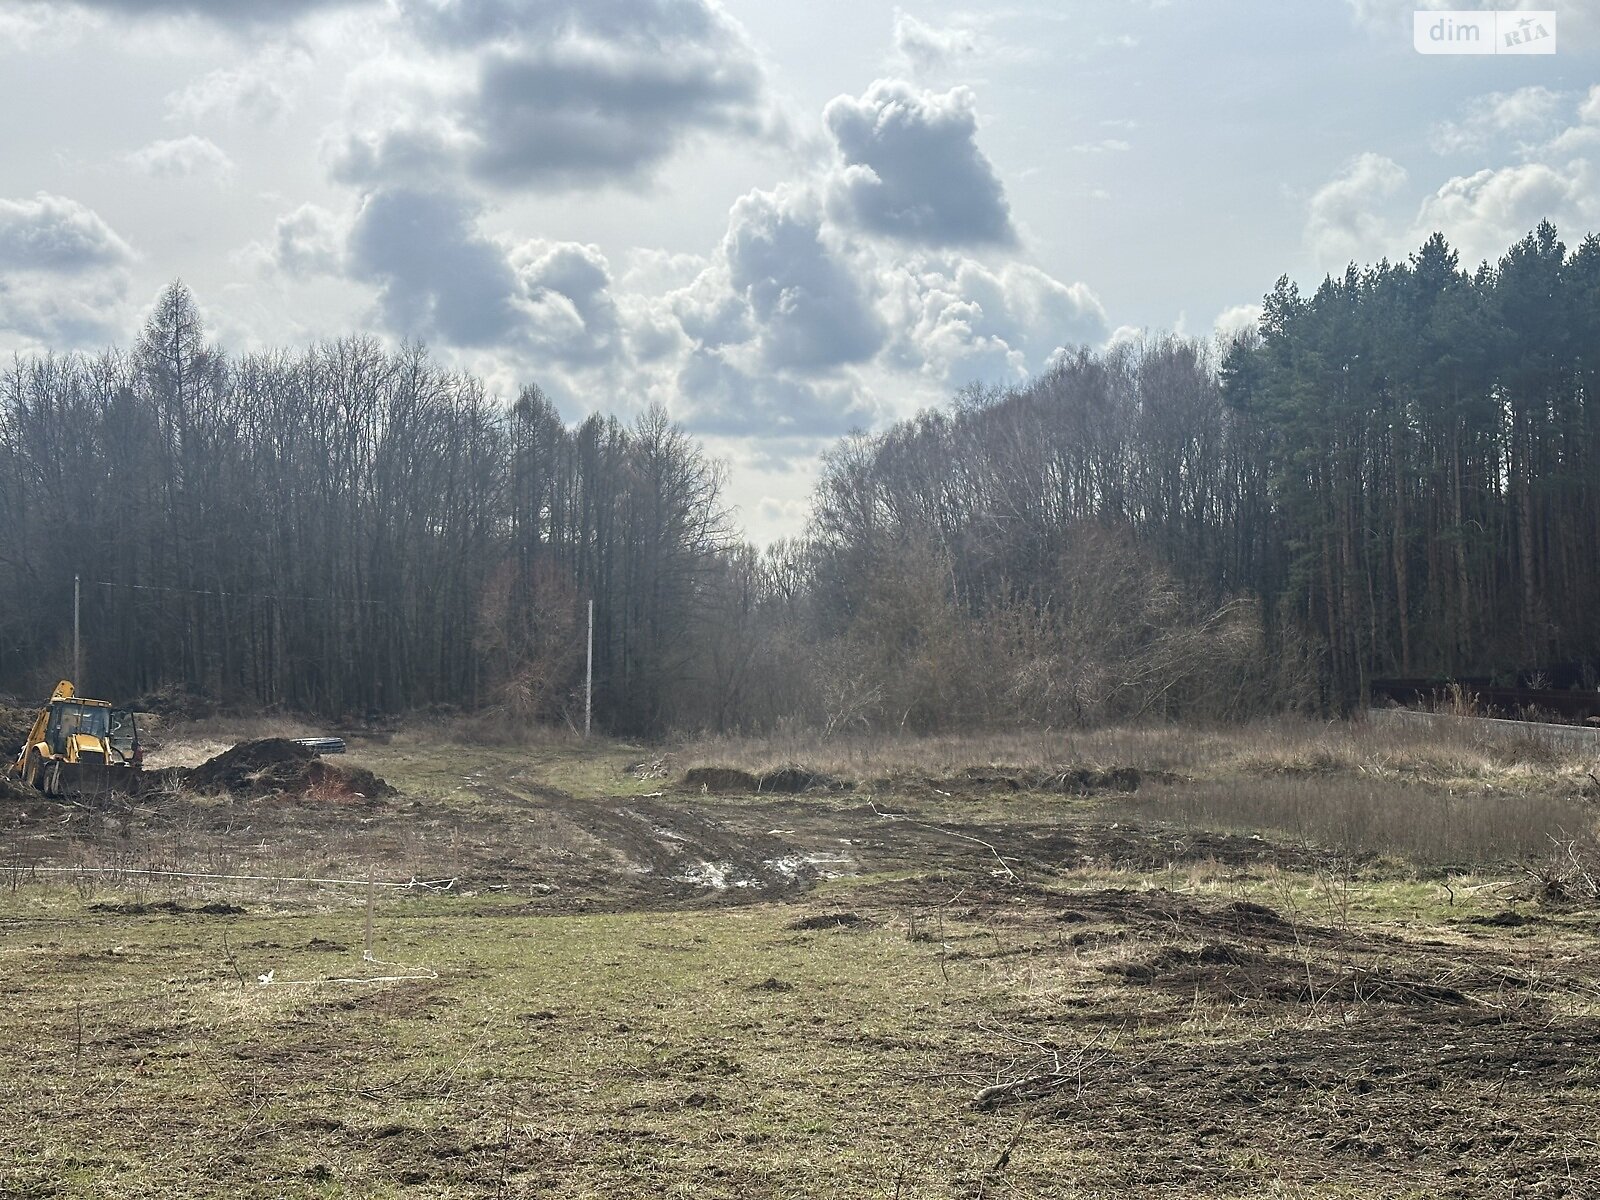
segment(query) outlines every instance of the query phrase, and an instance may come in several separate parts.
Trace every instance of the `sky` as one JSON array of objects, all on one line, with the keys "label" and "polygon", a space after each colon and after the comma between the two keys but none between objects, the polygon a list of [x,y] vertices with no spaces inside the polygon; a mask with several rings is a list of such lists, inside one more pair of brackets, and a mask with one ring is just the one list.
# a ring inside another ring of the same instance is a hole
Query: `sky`
[{"label": "sky", "polygon": [[1022,383],[1063,350],[1173,332],[1211,339],[1250,324],[1279,275],[1309,287],[1347,263],[1403,258],[1439,229],[1469,265],[1497,255],[1545,217],[1573,244],[1600,225],[1600,0],[1556,7],[1554,55],[1418,55],[1412,42],[1414,0],[1086,0],[985,5],[844,0],[0,0],[0,353],[96,351],[134,341],[159,290],[178,277],[194,292],[215,342],[235,354],[359,333],[425,342],[438,361],[476,373],[506,402],[536,383],[571,422],[597,410],[626,419],[658,402],[725,463],[737,522],[756,543],[802,532],[819,454],[850,430],[877,430],[970,387]]}]

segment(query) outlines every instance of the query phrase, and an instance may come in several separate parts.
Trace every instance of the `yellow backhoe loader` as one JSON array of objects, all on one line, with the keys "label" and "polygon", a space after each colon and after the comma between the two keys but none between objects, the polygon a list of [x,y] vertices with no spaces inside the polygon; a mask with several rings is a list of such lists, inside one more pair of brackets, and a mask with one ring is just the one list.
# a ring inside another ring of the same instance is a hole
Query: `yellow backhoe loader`
[{"label": "yellow backhoe loader", "polygon": [[35,720],[27,740],[10,770],[25,783],[55,797],[92,795],[114,792],[137,794],[142,780],[143,756],[133,712],[114,708],[109,702],[78,697],[71,681],[61,680]]}]

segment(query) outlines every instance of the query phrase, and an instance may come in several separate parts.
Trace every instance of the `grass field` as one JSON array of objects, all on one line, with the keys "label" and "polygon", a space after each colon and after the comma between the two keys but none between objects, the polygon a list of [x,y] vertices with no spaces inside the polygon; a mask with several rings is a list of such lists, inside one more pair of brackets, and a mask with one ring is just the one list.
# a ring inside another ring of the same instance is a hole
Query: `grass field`
[{"label": "grass field", "polygon": [[[438,729],[356,746],[349,757],[393,782],[397,796],[254,799],[158,794],[122,810],[0,800],[0,977],[9,1015],[0,1027],[0,1195],[560,1197],[1592,1196],[1600,1165],[1600,910],[1583,891],[1598,814],[1591,762],[1351,728],[1280,723],[1234,731],[1122,730],[1077,737],[858,742],[470,745]],[[802,793],[684,785],[698,765],[762,773],[793,762],[829,779]],[[234,740],[227,725],[167,731],[165,761],[188,762]],[[439,888],[368,888],[377,882],[434,881]]]}]

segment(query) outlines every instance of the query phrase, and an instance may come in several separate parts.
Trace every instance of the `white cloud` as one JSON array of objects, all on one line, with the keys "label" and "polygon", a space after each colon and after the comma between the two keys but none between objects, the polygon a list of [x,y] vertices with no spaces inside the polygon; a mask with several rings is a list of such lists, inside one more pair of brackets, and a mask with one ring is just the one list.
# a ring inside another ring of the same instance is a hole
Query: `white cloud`
[{"label": "white cloud", "polygon": [[128,285],[128,268],[135,258],[132,249],[95,212],[68,198],[41,193],[31,200],[0,200],[0,347],[18,351],[102,348],[119,335]]},{"label": "white cloud", "polygon": [[422,50],[439,66],[439,80],[377,120],[352,120],[350,132],[336,141],[336,174],[364,186],[414,184],[418,172],[434,177],[468,174],[479,182],[507,190],[558,191],[640,181],[686,142],[709,133],[774,140],[783,127],[766,93],[764,72],[742,29],[711,0],[485,0],[472,4],[438,0],[405,0],[399,10]]},{"label": "white cloud", "polygon": [[70,278],[22,274],[0,275],[0,348],[9,353],[58,353],[68,350],[101,350],[124,338],[131,324],[127,302],[129,280],[126,271],[117,270]]},{"label": "white cloud", "polygon": [[896,366],[914,371],[944,390],[975,381],[1004,384],[1015,383],[1044,368],[1059,348],[1098,342],[1106,333],[1106,314],[1098,298],[1084,283],[1064,284],[1030,264],[1010,261],[995,269],[971,259],[958,257],[887,268],[884,305],[889,326],[899,332],[890,352]]},{"label": "white cloud", "polygon": [[1530,163],[1495,169],[1485,169],[1467,176],[1453,177],[1423,201],[1412,239],[1418,245],[1432,230],[1442,231],[1466,263],[1497,259],[1509,246],[1546,218],[1565,230],[1588,229],[1600,216],[1600,201],[1595,173],[1588,161],[1578,160],[1564,166]]},{"label": "white cloud", "polygon": [[597,246],[567,242],[553,243],[540,240],[518,246],[509,257],[527,297],[530,334],[537,353],[569,365],[600,365],[625,357],[622,319],[613,295],[610,265]]},{"label": "white cloud", "polygon": [[92,210],[68,198],[41,192],[32,200],[0,200],[0,270],[41,272],[58,275],[81,274],[102,268],[127,265],[135,258],[130,247]]},{"label": "white cloud", "polygon": [[338,274],[343,268],[344,243],[348,235],[348,223],[320,206],[308,203],[278,218],[268,256],[274,267],[288,275],[299,277],[323,274]]},{"label": "white cloud", "polygon": [[1067,147],[1068,152],[1088,154],[1113,153],[1128,152],[1131,148],[1131,143],[1122,139],[1107,138],[1091,142],[1077,143]]},{"label": "white cloud", "polygon": [[29,51],[52,47],[73,41],[100,24],[99,18],[83,10],[45,2],[14,2],[0,10],[0,50]]},{"label": "white cloud", "polygon": [[927,24],[897,7],[894,11],[893,37],[895,64],[911,72],[921,74],[932,73],[979,54],[982,39],[977,30],[964,25],[934,26]]},{"label": "white cloud", "polygon": [[1242,334],[1258,328],[1263,309],[1260,303],[1247,303],[1228,307],[1222,310],[1213,321],[1213,337],[1226,345]]},{"label": "white cloud", "polygon": [[166,96],[167,120],[191,125],[214,121],[240,121],[267,125],[286,116],[293,108],[299,92],[311,70],[312,58],[305,50],[287,46],[273,46],[256,59],[237,67],[218,68]]},{"label": "white cloud", "polygon": [[1311,197],[1304,237],[1308,247],[1321,269],[1337,271],[1352,261],[1363,262],[1383,256],[1392,250],[1390,232],[1380,208],[1400,190],[1408,176],[1403,168],[1385,156],[1370,152],[1361,154]]},{"label": "white cloud", "polygon": [[1559,117],[1563,101],[1562,95],[1543,86],[1533,85],[1510,91],[1488,93],[1469,102],[1461,120],[1436,124],[1431,135],[1432,148],[1440,154],[1478,153],[1507,138],[1524,147],[1546,140]]},{"label": "white cloud", "polygon": [[927,245],[1011,245],[1017,240],[1005,191],[990,161],[977,145],[976,98],[969,88],[958,87],[942,94],[919,90],[902,80],[879,80],[862,97],[839,96],[824,109],[824,121],[845,164],[835,176],[828,200],[834,218],[872,233]]},{"label": "white cloud", "polygon": [[820,206],[801,190],[787,189],[775,193],[753,192],[734,203],[723,248],[731,289],[746,302],[760,331],[762,359],[768,366],[808,372],[866,360],[874,355],[886,336],[851,265],[828,244],[822,230]]},{"label": "white cloud", "polygon": [[191,134],[181,138],[158,140],[124,156],[124,162],[152,178],[167,179],[209,178],[213,180],[224,180],[234,172],[234,164],[227,154],[208,138]]}]

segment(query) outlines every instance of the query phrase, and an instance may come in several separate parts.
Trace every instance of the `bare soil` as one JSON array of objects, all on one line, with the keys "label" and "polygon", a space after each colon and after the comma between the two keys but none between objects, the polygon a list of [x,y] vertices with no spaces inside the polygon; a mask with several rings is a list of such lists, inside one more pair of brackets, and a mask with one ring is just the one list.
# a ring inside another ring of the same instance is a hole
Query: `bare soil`
[{"label": "bare soil", "polygon": [[[12,1033],[0,1037],[0,1077],[36,1082],[32,1115],[0,1139],[0,1194],[76,1197],[141,1186],[150,1194],[247,1195],[563,1196],[1171,1196],[1580,1197],[1600,1195],[1600,920],[1591,908],[1553,909],[1494,881],[1458,894],[1404,864],[1257,836],[1125,819],[1099,801],[1150,783],[1149,773],[981,770],[850,783],[800,767],[679,776],[571,775],[563,762],[456,748],[417,785],[407,746],[372,748],[338,768],[382,771],[403,783],[350,804],[325,788],[277,787],[309,767],[303,755],[258,742],[195,769],[187,789],[101,809],[0,795],[10,893],[25,900],[37,866],[79,863],[360,878],[376,862],[388,877],[453,880],[448,893],[393,900],[383,919],[397,958],[432,962],[435,976],[347,989],[300,984],[293,1005],[255,978],[274,968],[303,980],[351,970],[363,937],[349,901],[302,888],[95,895],[1,915],[0,980],[19,1007]],[[129,1175],[155,1144],[179,1147],[165,1174]],[[31,1165],[65,1153],[76,1177]]]}]

